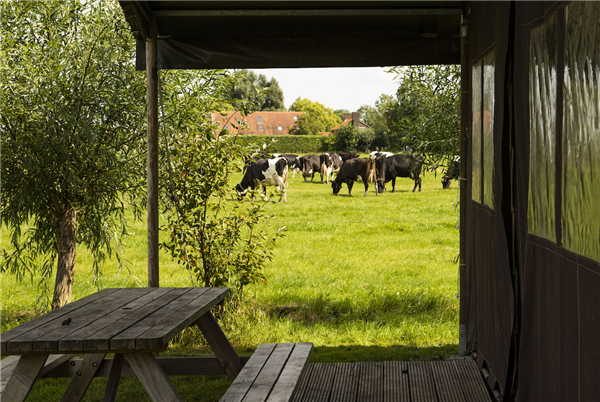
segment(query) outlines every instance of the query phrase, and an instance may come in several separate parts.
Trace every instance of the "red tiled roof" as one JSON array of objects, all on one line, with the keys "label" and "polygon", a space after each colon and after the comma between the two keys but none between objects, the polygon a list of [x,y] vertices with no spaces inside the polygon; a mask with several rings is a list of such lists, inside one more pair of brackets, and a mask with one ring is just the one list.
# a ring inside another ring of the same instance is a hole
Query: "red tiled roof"
[{"label": "red tiled roof", "polygon": [[240,112],[226,112],[225,117],[218,112],[211,113],[211,119],[213,123],[215,122],[219,123],[219,129],[225,129],[234,130],[233,125],[239,126],[238,120],[246,120],[248,127],[238,133],[243,134],[268,135],[285,135],[289,134],[289,128],[295,126],[299,118],[304,115],[304,112],[288,112],[262,111],[249,114],[243,119]]}]

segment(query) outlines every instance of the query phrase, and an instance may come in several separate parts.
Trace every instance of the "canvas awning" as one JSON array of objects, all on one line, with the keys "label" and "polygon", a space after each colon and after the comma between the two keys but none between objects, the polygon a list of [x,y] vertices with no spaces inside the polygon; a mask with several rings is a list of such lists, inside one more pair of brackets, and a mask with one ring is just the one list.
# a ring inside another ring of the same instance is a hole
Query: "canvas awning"
[{"label": "canvas awning", "polygon": [[158,40],[158,69],[166,69],[316,67],[354,67],[460,63],[460,24],[462,12],[462,1],[369,1],[154,1],[119,1],[138,40],[136,68],[145,70],[145,55],[144,36],[156,36]]}]

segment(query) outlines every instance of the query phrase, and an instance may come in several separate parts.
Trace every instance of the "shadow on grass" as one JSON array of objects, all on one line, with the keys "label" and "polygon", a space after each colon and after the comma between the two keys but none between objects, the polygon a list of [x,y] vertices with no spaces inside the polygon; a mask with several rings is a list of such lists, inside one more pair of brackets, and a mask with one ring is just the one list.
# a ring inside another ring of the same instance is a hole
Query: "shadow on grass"
[{"label": "shadow on grass", "polygon": [[310,362],[317,363],[350,362],[370,362],[393,361],[437,360],[441,360],[458,355],[458,342],[455,344],[448,344],[444,345],[423,347],[400,345],[386,346],[362,346],[358,345],[336,346],[315,346],[311,358]]}]

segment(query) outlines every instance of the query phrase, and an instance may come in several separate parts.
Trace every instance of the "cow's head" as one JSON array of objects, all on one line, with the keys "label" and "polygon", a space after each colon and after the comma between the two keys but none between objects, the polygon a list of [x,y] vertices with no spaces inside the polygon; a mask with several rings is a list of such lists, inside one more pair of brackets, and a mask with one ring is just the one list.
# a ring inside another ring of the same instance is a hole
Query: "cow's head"
[{"label": "cow's head", "polygon": [[332,183],[333,194],[336,195],[338,194],[341,188],[341,182],[339,185],[335,179]]},{"label": "cow's head", "polygon": [[235,190],[238,194],[238,200],[242,200],[243,196],[246,194],[247,190],[243,187],[241,183],[240,183],[236,185]]},{"label": "cow's head", "polygon": [[452,181],[452,178],[448,176],[444,176],[441,182],[443,186],[443,189],[448,189]]}]

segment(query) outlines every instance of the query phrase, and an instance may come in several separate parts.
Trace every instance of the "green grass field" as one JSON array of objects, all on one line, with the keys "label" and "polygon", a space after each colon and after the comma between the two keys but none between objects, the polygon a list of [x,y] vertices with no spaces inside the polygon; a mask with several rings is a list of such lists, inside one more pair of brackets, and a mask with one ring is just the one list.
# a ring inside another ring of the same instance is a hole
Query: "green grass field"
[{"label": "green grass field", "polygon": [[[388,191],[376,197],[372,184],[367,196],[363,197],[363,183],[354,183],[353,197],[349,197],[345,184],[337,197],[333,196],[331,186],[320,182],[318,173],[314,182],[305,183],[300,175],[290,179],[287,203],[277,203],[278,197],[273,196],[265,208],[276,217],[268,225],[270,231],[286,226],[286,235],[277,242],[274,259],[263,269],[268,282],[247,287],[245,303],[238,313],[222,317],[221,324],[238,353],[248,355],[262,342],[311,342],[315,345],[311,362],[374,361],[428,359],[458,354],[458,315],[457,282],[458,264],[453,262],[459,252],[459,234],[457,230],[456,183],[448,190],[442,190],[441,177],[429,172],[424,176],[422,193],[412,193],[413,180],[399,178],[395,194]],[[144,286],[146,282],[146,230],[144,222],[135,222],[124,252],[129,262],[127,269],[118,272],[116,262],[109,263],[103,268],[102,287]],[[7,273],[1,277],[2,293],[2,331],[35,317],[38,278],[19,283]],[[175,386],[186,401],[217,401],[231,382],[224,377],[172,377]],[[199,331],[189,330],[177,337],[165,355],[198,355],[210,353]],[[74,299],[81,298],[97,290],[92,283],[91,260],[86,250],[78,249]],[[161,252],[161,286],[190,286],[189,273]],[[28,400],[35,401],[58,400],[68,385],[67,379],[38,380]],[[123,378],[120,385],[118,400],[150,400],[137,379]],[[102,400],[106,379],[95,379],[84,400]],[[6,227],[2,227],[2,247],[8,246]],[[232,178],[232,183],[240,180],[241,174]]]}]

